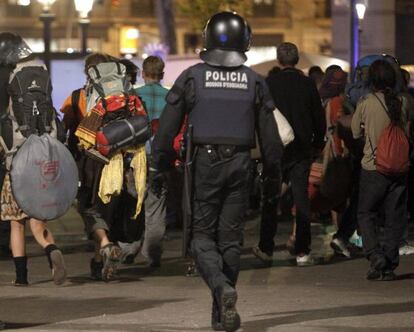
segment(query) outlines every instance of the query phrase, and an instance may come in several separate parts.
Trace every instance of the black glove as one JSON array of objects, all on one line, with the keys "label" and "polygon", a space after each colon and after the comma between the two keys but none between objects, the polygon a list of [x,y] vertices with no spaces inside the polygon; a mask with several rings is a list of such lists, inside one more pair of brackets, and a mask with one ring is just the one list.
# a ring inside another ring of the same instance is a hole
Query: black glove
[{"label": "black glove", "polygon": [[152,192],[159,198],[161,197],[163,189],[165,188],[165,175],[157,169],[150,167],[149,170],[149,176],[148,174],[149,180],[149,187]]}]

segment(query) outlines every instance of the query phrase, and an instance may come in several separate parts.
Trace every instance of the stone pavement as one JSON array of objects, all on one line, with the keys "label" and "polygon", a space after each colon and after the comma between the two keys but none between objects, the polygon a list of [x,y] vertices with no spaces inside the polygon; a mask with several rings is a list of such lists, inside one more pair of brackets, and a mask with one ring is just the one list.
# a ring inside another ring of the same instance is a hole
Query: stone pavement
[{"label": "stone pavement", "polygon": [[[186,261],[180,258],[180,240],[178,232],[169,233],[162,267],[156,271],[147,268],[142,257],[137,257],[136,264],[121,267],[121,282],[107,284],[91,281],[88,277],[91,252],[87,252],[88,246],[82,238],[82,223],[73,211],[62,220],[51,225],[64,252],[69,274],[68,282],[59,288],[51,282],[46,260],[41,250],[33,243],[29,243],[29,278],[32,284],[28,287],[13,287],[10,283],[14,275],[11,260],[0,260],[0,319],[5,320],[10,329],[21,329],[25,331],[164,331],[209,331],[211,305],[208,290],[199,277],[185,277]],[[320,225],[313,225],[314,240],[313,245],[314,253],[320,258],[320,265],[298,269],[284,247],[289,232],[290,222],[281,224],[273,267],[265,268],[252,256],[250,247],[257,242],[257,219],[247,223],[245,243],[242,259],[242,270],[238,287],[239,293],[238,308],[243,320],[241,332],[275,331],[280,332],[363,332],[414,331],[414,256],[403,257],[398,271],[399,280],[392,282],[371,282],[364,280],[368,264],[364,258],[348,260],[333,257],[329,245],[329,237]]]}]

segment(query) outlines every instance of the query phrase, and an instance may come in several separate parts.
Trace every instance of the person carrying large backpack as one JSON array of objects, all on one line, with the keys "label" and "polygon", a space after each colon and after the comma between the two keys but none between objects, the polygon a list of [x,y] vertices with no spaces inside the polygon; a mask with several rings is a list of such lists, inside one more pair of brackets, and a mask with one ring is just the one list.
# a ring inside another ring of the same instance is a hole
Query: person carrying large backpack
[{"label": "person carrying large backpack", "polygon": [[85,169],[86,173],[82,181],[82,186],[87,187],[91,195],[91,204],[82,214],[88,215],[91,222],[89,227],[98,242],[99,252],[103,259],[102,261],[97,260],[98,251],[91,263],[91,271],[94,278],[109,281],[117,278],[117,270],[122,254],[121,248],[111,239],[110,232],[115,220],[114,200],[118,200],[121,194],[126,190],[136,198],[136,208],[131,219],[136,219],[140,212],[144,197],[146,177],[146,163],[144,143],[150,136],[150,125],[140,99],[132,93],[130,80],[127,76],[125,66],[112,57],[109,61],[90,66],[87,71],[88,81],[86,88],[87,94],[87,112],[77,128],[75,133],[86,156],[86,163],[94,163],[94,172],[89,172]]},{"label": "person carrying large backpack", "polygon": [[[0,61],[4,64],[15,67],[10,76],[7,86],[7,94],[9,101],[7,108],[1,108],[1,140],[2,160],[7,170],[1,190],[1,221],[11,221],[11,248],[16,269],[16,277],[13,285],[20,286],[28,285],[27,270],[27,259],[25,247],[25,225],[28,220],[36,241],[43,247],[47,256],[52,273],[54,283],[60,286],[66,279],[66,270],[62,254],[56,245],[52,234],[47,227],[46,221],[62,215],[70,205],[76,192],[77,182],[76,167],[67,150],[57,139],[59,135],[59,124],[56,113],[52,103],[51,94],[52,89],[49,75],[44,65],[30,58],[31,51],[21,37],[10,33],[1,33],[0,38]],[[71,177],[66,184],[69,195],[62,197],[66,202],[59,201],[59,197],[52,198],[60,188],[56,180],[66,182],[66,176]],[[36,188],[33,182],[40,183],[40,187]],[[32,194],[34,189],[38,193],[35,198]],[[27,193],[33,197],[26,197]]]},{"label": "person carrying large backpack", "polygon": [[[407,181],[409,145],[407,135],[407,118],[403,108],[403,100],[396,95],[393,89],[396,81],[396,74],[391,64],[383,60],[377,60],[369,67],[369,76],[373,91],[360,100],[352,120],[352,131],[355,139],[365,137],[364,155],[361,162],[360,185],[358,209],[358,220],[362,236],[364,251],[370,263],[370,268],[367,274],[367,280],[395,280],[394,271],[399,262],[398,246],[407,220],[406,216],[407,200]],[[379,242],[376,228],[376,224],[381,207],[384,207],[384,240],[381,246]]]},{"label": "person carrying large backpack", "polygon": [[[94,240],[95,244],[95,253],[90,262],[91,278],[95,280],[101,280],[103,265],[102,256],[100,252],[101,248],[110,243],[109,237],[106,228],[106,224],[102,219],[97,220],[90,211],[94,210],[96,203],[96,187],[94,191],[94,186],[99,180],[102,164],[95,160],[86,157],[84,152],[79,147],[79,139],[75,134],[78,127],[81,122],[87,114],[87,106],[88,102],[87,93],[88,81],[85,86],[72,92],[65,101],[60,110],[63,115],[63,121],[67,135],[67,145],[78,165],[80,180],[80,186],[77,199],[77,209],[84,223],[86,233],[89,239]],[[85,59],[84,72],[87,77],[88,69],[101,63],[109,62],[110,58],[107,54],[101,53],[91,53]]]}]

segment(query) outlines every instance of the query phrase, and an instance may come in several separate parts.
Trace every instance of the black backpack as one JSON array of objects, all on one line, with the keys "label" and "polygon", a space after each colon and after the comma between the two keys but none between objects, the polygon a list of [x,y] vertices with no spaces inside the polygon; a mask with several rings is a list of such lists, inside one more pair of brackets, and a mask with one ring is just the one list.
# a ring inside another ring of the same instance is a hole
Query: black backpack
[{"label": "black backpack", "polygon": [[10,155],[14,154],[30,135],[39,135],[47,134],[62,141],[65,135],[52,103],[52,87],[50,77],[47,70],[44,66],[32,65],[19,67],[12,73],[8,89],[8,94],[10,98],[9,110],[7,116],[4,120],[3,131],[2,129],[3,147],[6,145],[6,152]]}]

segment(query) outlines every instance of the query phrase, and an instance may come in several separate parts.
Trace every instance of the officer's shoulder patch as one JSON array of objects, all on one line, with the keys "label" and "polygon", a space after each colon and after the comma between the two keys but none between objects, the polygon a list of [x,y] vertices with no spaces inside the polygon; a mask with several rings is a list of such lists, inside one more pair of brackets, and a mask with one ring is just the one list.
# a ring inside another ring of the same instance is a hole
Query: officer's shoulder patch
[{"label": "officer's shoulder patch", "polygon": [[212,69],[210,68],[203,71],[203,84],[204,88],[226,89],[247,90],[249,89],[249,74],[245,71],[239,71],[237,70],[233,71],[217,69]]}]

